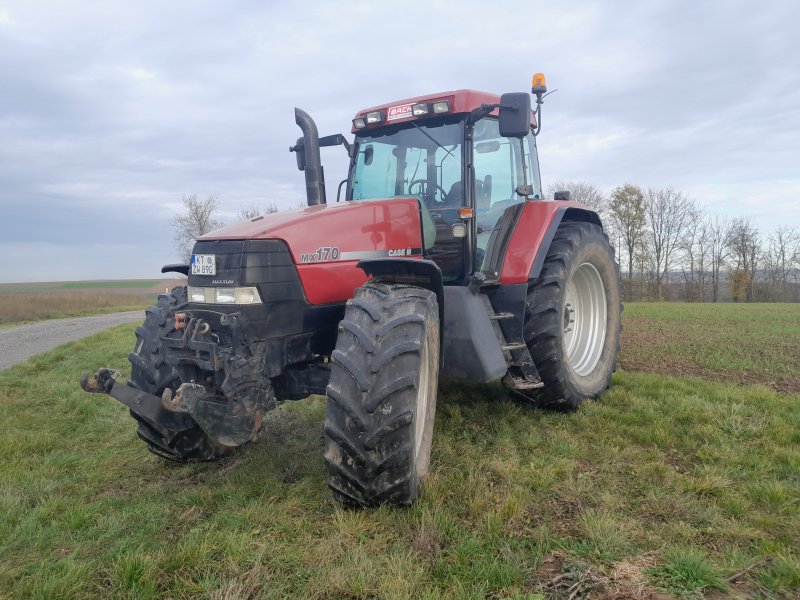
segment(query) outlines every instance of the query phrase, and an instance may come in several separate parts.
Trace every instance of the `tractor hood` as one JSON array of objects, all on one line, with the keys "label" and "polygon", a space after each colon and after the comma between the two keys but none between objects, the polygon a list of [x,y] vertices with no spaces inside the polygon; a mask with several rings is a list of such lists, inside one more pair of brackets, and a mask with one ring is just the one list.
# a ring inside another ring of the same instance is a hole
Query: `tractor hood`
[{"label": "tractor hood", "polygon": [[[223,228],[200,237],[199,241],[279,239],[286,242],[296,264],[335,262],[382,256],[413,256],[422,254],[422,234],[419,202],[414,198],[396,198],[396,199],[344,202],[331,205],[319,205],[282,212],[269,214]],[[338,250],[338,259],[324,253],[319,256],[311,257],[318,249]]]},{"label": "tractor hood", "polygon": [[214,241],[243,240],[280,240],[286,243],[299,275],[309,303],[318,304],[342,301],[352,296],[353,289],[365,281],[366,275],[355,265],[362,259],[397,257],[423,258],[421,206],[417,198],[406,198],[345,202],[330,205],[322,204],[289,211],[269,214],[223,228],[200,237],[198,241],[203,243],[203,252],[214,252]]}]

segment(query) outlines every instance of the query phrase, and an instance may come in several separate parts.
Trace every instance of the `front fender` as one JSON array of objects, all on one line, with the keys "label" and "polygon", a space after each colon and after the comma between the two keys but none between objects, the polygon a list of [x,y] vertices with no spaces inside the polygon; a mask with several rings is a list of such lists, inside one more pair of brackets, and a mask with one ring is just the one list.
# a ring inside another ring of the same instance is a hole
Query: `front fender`
[{"label": "front fender", "polygon": [[438,305],[440,328],[440,348],[443,341],[444,321],[444,294],[441,270],[433,261],[422,259],[398,258],[361,259],[356,266],[370,277],[379,277],[384,281],[414,285],[430,290],[436,295]]}]

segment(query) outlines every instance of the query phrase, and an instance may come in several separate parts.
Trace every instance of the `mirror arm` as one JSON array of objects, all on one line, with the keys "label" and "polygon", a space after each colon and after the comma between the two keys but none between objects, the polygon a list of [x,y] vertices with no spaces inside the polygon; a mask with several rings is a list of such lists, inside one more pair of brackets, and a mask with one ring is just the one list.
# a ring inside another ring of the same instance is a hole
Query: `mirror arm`
[{"label": "mirror arm", "polygon": [[536,128],[533,133],[534,137],[538,136],[542,129],[541,122],[541,107],[543,103],[542,93],[537,93],[536,96],[536,102],[537,106],[536,113]]},{"label": "mirror arm", "polygon": [[555,89],[543,94],[540,92],[536,94],[537,111],[536,116],[537,127],[533,135],[537,137],[541,130],[541,106],[543,103],[543,99],[547,96],[558,91],[558,89]]},{"label": "mirror arm", "polygon": [[340,145],[344,146],[348,156],[352,157],[352,148],[350,144],[345,137],[341,134],[335,134],[327,136],[320,138],[320,147],[326,147]]},{"label": "mirror arm", "polygon": [[[319,147],[326,147],[338,145],[342,145],[345,149],[349,157],[352,158],[353,148],[352,146],[342,134],[336,134],[319,138]],[[289,149],[290,152],[302,152],[304,149],[303,138],[299,138],[295,146],[291,146]]]},{"label": "mirror arm", "polygon": [[468,119],[468,123],[474,123],[491,113],[495,109],[500,107],[500,103],[496,104],[481,104],[481,106],[477,108],[472,110]]}]

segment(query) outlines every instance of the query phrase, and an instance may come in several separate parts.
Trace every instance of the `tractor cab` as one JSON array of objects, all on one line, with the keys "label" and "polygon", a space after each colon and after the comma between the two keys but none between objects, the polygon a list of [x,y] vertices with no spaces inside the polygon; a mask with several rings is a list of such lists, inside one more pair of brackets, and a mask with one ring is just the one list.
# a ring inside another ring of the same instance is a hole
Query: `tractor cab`
[{"label": "tractor cab", "polygon": [[419,97],[360,111],[352,122],[355,135],[345,199],[352,202],[413,196],[420,202],[424,255],[438,264],[445,282],[458,284],[475,271],[483,271],[489,280],[498,277],[486,256],[491,243],[502,235],[501,218],[506,210],[531,198],[542,198],[534,130],[536,122],[528,104],[519,108],[527,113],[525,133],[517,138],[501,134],[499,113],[504,110],[500,96],[468,90],[460,90],[431,96]]}]

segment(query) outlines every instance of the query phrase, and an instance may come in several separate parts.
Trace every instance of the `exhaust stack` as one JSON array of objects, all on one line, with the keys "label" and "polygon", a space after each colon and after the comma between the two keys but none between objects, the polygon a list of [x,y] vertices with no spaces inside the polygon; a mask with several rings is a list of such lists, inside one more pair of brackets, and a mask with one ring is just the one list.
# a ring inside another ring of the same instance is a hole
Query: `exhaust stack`
[{"label": "exhaust stack", "polygon": [[[301,128],[303,135],[302,147],[307,198],[307,205],[312,206],[326,203],[324,172],[321,164],[319,138],[316,124],[307,112],[295,107],[295,116],[296,124]],[[301,152],[299,143],[296,151]]]}]

